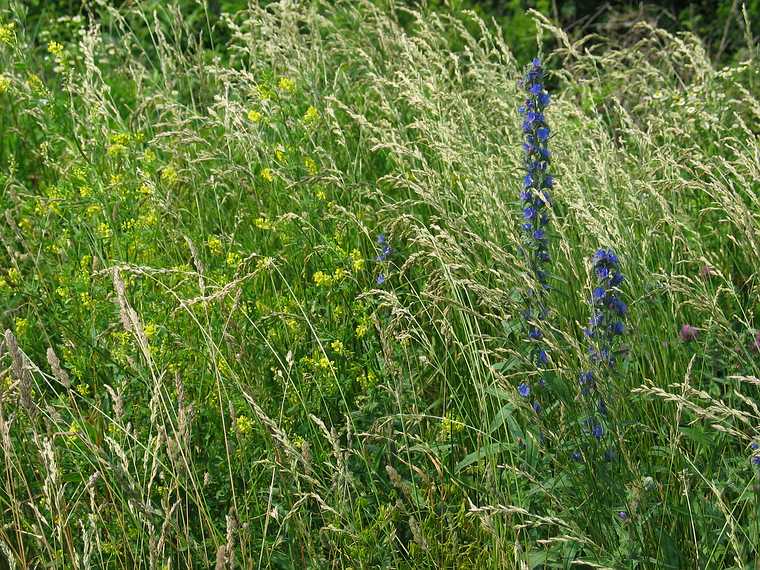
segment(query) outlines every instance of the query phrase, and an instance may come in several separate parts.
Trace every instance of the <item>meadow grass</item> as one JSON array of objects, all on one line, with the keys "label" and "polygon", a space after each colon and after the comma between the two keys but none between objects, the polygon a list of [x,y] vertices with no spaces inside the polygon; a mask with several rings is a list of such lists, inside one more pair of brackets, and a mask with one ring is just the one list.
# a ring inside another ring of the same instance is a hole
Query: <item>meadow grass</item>
[{"label": "meadow grass", "polygon": [[[552,100],[547,109],[554,183],[547,234],[551,258],[542,341],[550,358],[544,371],[532,363],[523,316],[526,293],[535,283],[525,256],[519,195],[524,175],[520,79],[528,62],[517,62],[500,35],[477,17],[415,12],[399,4],[356,1],[298,3],[282,1],[215,18],[201,10],[185,13],[171,3],[152,10],[97,2],[97,18],[29,19],[22,2],[11,2],[0,14],[0,132],[2,357],[0,384],[0,556],[10,568],[755,568],[760,555],[760,471],[754,459],[760,439],[759,380],[760,154],[757,48],[746,20],[747,51],[742,62],[716,70],[696,38],[637,24],[623,45],[605,38],[575,41],[535,12],[538,32],[554,36],[559,48],[543,56]],[[615,250],[625,279],[618,293],[629,307],[615,365],[598,384],[608,410],[584,394],[578,376],[590,366],[586,328],[595,280],[591,257],[600,248]],[[532,384],[531,399],[517,392],[521,383]],[[605,427],[592,435],[589,417]]]}]

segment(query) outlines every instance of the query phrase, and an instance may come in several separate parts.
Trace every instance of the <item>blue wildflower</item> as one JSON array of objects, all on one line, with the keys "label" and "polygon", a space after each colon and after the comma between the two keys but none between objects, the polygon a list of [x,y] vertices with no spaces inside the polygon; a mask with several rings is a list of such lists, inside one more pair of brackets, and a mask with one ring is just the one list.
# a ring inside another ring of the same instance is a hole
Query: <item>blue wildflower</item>
[{"label": "blue wildflower", "polygon": [[384,274],[381,273],[377,276],[376,281],[377,285],[383,285],[386,279],[384,275]]},{"label": "blue wildflower", "polygon": [[760,455],[754,455],[751,460],[752,464],[755,465],[760,465]]},{"label": "blue wildflower", "polygon": [[573,461],[580,462],[582,458],[581,452],[577,450],[571,454],[571,458]]},{"label": "blue wildflower", "polygon": [[522,397],[526,398],[528,397],[530,393],[530,389],[529,385],[523,382],[518,387],[518,392]]},{"label": "blue wildflower", "polygon": [[592,427],[591,432],[594,438],[595,437],[598,441],[599,439],[600,441],[604,434],[604,429],[602,425],[597,423]]},{"label": "blue wildflower", "polygon": [[538,401],[534,401],[532,405],[532,407],[535,413],[539,414],[542,410],[542,408],[539,402]]}]

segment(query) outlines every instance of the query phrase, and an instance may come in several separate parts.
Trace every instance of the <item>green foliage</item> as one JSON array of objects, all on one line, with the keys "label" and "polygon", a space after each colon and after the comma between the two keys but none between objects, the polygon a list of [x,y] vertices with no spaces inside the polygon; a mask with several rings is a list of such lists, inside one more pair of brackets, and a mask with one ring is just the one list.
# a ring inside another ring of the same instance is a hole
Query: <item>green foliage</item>
[{"label": "green foliage", "polygon": [[[312,3],[218,3],[203,11],[191,3],[96,3],[94,17],[52,17],[75,4],[13,3],[0,14],[0,200],[5,222],[0,231],[0,323],[3,328],[0,385],[0,554],[20,567],[147,568],[571,568],[749,568],[760,553],[760,482],[749,445],[760,438],[757,268],[760,219],[755,58],[716,70],[698,38],[638,25],[633,46],[602,41],[584,53],[547,20],[527,15],[513,2],[501,36],[465,8],[432,4],[422,13],[391,3],[316,1]],[[527,274],[519,253],[520,129],[517,61],[531,57],[537,32],[557,47],[548,60],[556,87],[549,112],[557,182],[552,222],[551,402],[538,415],[514,388],[537,373],[523,357],[520,301]],[[589,436],[577,379],[588,358],[581,325],[588,320],[588,256],[600,246],[615,248],[622,260],[631,319],[620,370],[611,383],[607,435],[599,442]],[[678,340],[684,322],[700,330],[695,341]]]}]

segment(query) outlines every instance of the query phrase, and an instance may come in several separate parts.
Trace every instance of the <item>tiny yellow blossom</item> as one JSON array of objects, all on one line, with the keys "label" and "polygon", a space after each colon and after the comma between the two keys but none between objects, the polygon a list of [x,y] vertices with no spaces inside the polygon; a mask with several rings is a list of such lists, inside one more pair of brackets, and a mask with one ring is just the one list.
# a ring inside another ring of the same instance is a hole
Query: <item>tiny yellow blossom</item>
[{"label": "tiny yellow blossom", "polygon": [[126,147],[123,145],[116,143],[117,144],[112,144],[108,146],[106,151],[109,157],[114,157],[118,156],[122,154],[126,151]]},{"label": "tiny yellow blossom", "polygon": [[315,123],[319,118],[319,113],[317,109],[313,106],[309,106],[303,117],[303,121],[308,124]]},{"label": "tiny yellow blossom", "polygon": [[256,266],[257,270],[267,270],[274,266],[274,259],[271,257],[262,257],[257,260]]},{"label": "tiny yellow blossom", "polygon": [[7,24],[0,25],[0,43],[10,46],[14,45],[16,40],[15,29],[15,22],[11,22]]},{"label": "tiny yellow blossom", "polygon": [[158,331],[158,326],[154,323],[148,323],[143,329],[146,337],[151,340],[155,337]]},{"label": "tiny yellow blossom", "polygon": [[58,42],[54,41],[50,41],[47,46],[48,52],[54,56],[58,60],[62,58],[63,54],[64,46]]},{"label": "tiny yellow blossom", "polygon": [[88,397],[90,392],[89,387],[87,384],[79,383],[81,384],[77,384],[76,389],[77,393],[78,393],[83,397]]},{"label": "tiny yellow blossom", "polygon": [[252,420],[248,417],[244,415],[241,415],[236,418],[235,422],[238,433],[242,438],[249,434],[252,430],[254,425]]},{"label": "tiny yellow blossom", "polygon": [[96,229],[96,234],[99,238],[104,239],[109,239],[112,235],[112,231],[109,225],[103,222],[101,222]]},{"label": "tiny yellow blossom", "polygon": [[161,181],[170,186],[175,185],[179,180],[179,176],[175,168],[171,165],[167,165],[161,172]]},{"label": "tiny yellow blossom", "polygon": [[361,323],[356,327],[355,332],[358,338],[362,338],[367,334],[368,330],[368,325],[364,323]]},{"label": "tiny yellow blossom", "polygon": [[318,170],[317,164],[315,160],[309,157],[304,159],[304,164],[306,168],[308,173],[313,176],[317,174]]},{"label": "tiny yellow blossom", "polygon": [[327,358],[326,356],[322,356],[316,363],[316,367],[323,370],[329,370],[333,368],[334,367],[334,363]]},{"label": "tiny yellow blossom", "polygon": [[321,271],[317,271],[313,276],[313,280],[316,285],[322,287],[330,287],[333,283],[333,277]]},{"label": "tiny yellow blossom", "polygon": [[213,255],[221,255],[223,251],[223,248],[221,240],[215,236],[209,236],[207,239],[207,244],[209,249]]},{"label": "tiny yellow blossom", "polygon": [[259,217],[254,221],[254,225],[258,228],[264,230],[272,230],[273,226],[272,222],[265,217]]},{"label": "tiny yellow blossom", "polygon": [[32,91],[36,93],[40,93],[44,92],[45,87],[42,81],[38,75],[30,73],[27,78],[27,85]]},{"label": "tiny yellow blossom", "polygon": [[88,292],[82,292],[79,296],[80,303],[85,310],[90,310],[95,307],[95,303],[91,296]]},{"label": "tiny yellow blossom", "polygon": [[346,273],[345,269],[339,267],[335,269],[334,274],[333,276],[335,281],[338,282],[342,280],[346,275]]},{"label": "tiny yellow blossom", "polygon": [[345,351],[344,345],[342,341],[338,340],[334,340],[330,345],[333,351],[336,353],[340,355],[344,353]]},{"label": "tiny yellow blossom", "polygon": [[86,212],[88,216],[94,216],[98,215],[101,211],[101,206],[98,204],[91,204],[91,205],[87,207]]},{"label": "tiny yellow blossom", "polygon": [[252,122],[257,123],[260,121],[262,116],[260,112],[256,110],[252,109],[248,111],[247,116],[248,120]]},{"label": "tiny yellow blossom", "polygon": [[8,272],[8,279],[10,280],[11,284],[16,285],[20,284],[22,275],[20,271],[16,267],[12,267]]},{"label": "tiny yellow blossom", "polygon": [[232,267],[236,268],[240,263],[243,257],[239,253],[235,252],[228,252],[226,259],[226,264],[228,267]]},{"label": "tiny yellow blossom", "polygon": [[286,77],[283,77],[279,80],[278,85],[279,89],[285,92],[292,92],[295,88],[295,83],[290,79]]},{"label": "tiny yellow blossom", "polygon": [[2,74],[0,74],[0,94],[6,93],[5,92],[9,89],[11,81],[8,77]]},{"label": "tiny yellow blossom", "polygon": [[156,157],[155,153],[151,150],[150,149],[146,149],[143,153],[141,160],[147,164],[149,164],[155,161]]},{"label": "tiny yellow blossom", "polygon": [[280,144],[275,150],[275,157],[277,161],[282,162],[285,160],[285,149]]},{"label": "tiny yellow blossom", "polygon": [[85,185],[84,185],[79,188],[79,192],[80,196],[84,198],[88,197],[92,194],[92,190],[89,186]]},{"label": "tiny yellow blossom", "polygon": [[268,168],[264,168],[261,172],[261,176],[264,180],[268,182],[273,182],[274,178],[272,171]]},{"label": "tiny yellow blossom", "polygon": [[145,196],[149,196],[153,194],[153,188],[149,182],[145,181],[139,186],[138,191],[139,193]]},{"label": "tiny yellow blossom", "polygon": [[357,249],[353,249],[351,252],[352,267],[354,271],[362,271],[365,267],[365,260],[362,255],[361,251]]},{"label": "tiny yellow blossom", "polygon": [[24,318],[15,318],[15,331],[17,336],[23,336],[27,333],[28,329],[28,320]]},{"label": "tiny yellow blossom", "polygon": [[326,198],[326,193],[323,191],[325,190],[318,190],[315,194],[315,195],[319,200],[324,201]]}]

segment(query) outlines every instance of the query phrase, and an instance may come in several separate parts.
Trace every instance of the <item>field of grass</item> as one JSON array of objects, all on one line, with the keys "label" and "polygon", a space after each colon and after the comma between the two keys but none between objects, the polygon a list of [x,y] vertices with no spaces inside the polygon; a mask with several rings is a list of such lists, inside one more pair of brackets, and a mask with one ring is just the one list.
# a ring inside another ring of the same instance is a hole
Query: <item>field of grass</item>
[{"label": "field of grass", "polygon": [[[414,12],[393,1],[282,1],[214,18],[200,9],[185,13],[168,2],[150,10],[97,2],[97,17],[30,18],[19,0],[0,10],[0,327],[0,568],[283,568],[313,569],[760,568],[760,66],[749,20],[745,20],[746,47],[728,68],[713,65],[696,37],[637,25],[621,47],[612,40],[574,41],[536,12],[531,15],[540,34],[554,37],[558,49],[539,55],[545,78],[530,61],[516,61],[501,35],[475,16]],[[523,126],[525,100],[545,102],[543,117],[549,131]],[[527,182],[537,209],[546,214],[539,236],[522,224],[539,222],[521,196]],[[524,142],[543,157],[540,166],[525,159]]]}]

